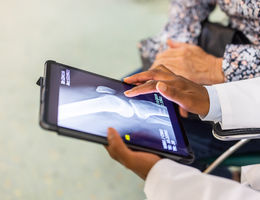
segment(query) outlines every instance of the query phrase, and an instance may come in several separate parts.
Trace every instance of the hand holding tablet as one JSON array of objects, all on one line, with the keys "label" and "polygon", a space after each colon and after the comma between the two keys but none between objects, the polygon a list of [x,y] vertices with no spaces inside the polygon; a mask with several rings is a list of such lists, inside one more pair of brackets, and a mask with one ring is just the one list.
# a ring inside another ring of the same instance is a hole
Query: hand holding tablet
[{"label": "hand holding tablet", "polygon": [[107,131],[108,127],[113,127],[119,132],[123,140],[127,146],[134,150],[144,151],[186,163],[192,162],[193,156],[190,148],[183,128],[181,124],[175,104],[165,98],[156,91],[129,98],[124,95],[124,91],[131,90],[134,86],[126,83],[81,70],[51,61],[47,61],[45,67],[44,81],[41,86],[40,124],[43,128],[55,131],[59,134],[95,142],[103,144],[107,144]]},{"label": "hand holding tablet", "polygon": [[109,144],[106,148],[111,157],[135,173],[141,178],[145,180],[149,171],[153,167],[155,163],[161,159],[158,155],[150,153],[144,152],[135,152],[129,149],[124,143],[120,137],[119,133],[114,129],[109,127],[108,132],[108,140]]}]

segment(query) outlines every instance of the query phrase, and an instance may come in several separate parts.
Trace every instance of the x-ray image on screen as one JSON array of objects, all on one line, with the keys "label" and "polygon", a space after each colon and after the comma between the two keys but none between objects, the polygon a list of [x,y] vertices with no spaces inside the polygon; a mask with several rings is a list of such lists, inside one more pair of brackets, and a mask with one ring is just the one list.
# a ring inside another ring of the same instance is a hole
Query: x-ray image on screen
[{"label": "x-ray image on screen", "polygon": [[98,77],[92,74],[87,74],[79,71],[61,70],[61,83],[59,91],[58,125],[64,127],[101,136],[107,136],[107,127],[114,127],[121,135],[125,142],[161,150],[172,151],[178,151],[178,144],[168,111],[164,98],[156,93],[130,98],[126,97],[123,92],[132,88],[132,86],[115,81],[110,80],[102,77]]},{"label": "x-ray image on screen", "polygon": [[76,102],[59,105],[59,120],[60,122],[64,120],[86,115],[90,115],[103,114],[107,112],[119,115],[119,117],[130,118],[134,117],[140,120],[144,120],[147,123],[171,126],[171,123],[169,117],[168,112],[166,107],[149,101],[143,100],[128,99],[123,97],[116,96],[116,91],[111,88],[104,86],[98,86],[96,89],[96,93],[99,94],[99,97],[78,101]]}]

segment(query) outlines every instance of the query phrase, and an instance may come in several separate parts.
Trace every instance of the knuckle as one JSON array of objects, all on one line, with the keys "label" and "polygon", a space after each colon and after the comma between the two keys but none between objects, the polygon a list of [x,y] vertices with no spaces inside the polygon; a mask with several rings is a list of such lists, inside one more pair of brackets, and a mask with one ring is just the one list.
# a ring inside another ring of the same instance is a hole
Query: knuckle
[{"label": "knuckle", "polygon": [[175,87],[173,87],[169,86],[170,89],[168,91],[171,97],[174,98],[176,96],[177,92],[175,91],[177,91]]},{"label": "knuckle", "polygon": [[161,64],[160,64],[158,65],[157,65],[156,69],[158,71],[156,72],[161,71],[166,69],[165,65]]},{"label": "knuckle", "polygon": [[146,84],[150,87],[152,88],[156,85],[157,81],[153,80],[149,80],[149,82],[148,80]]},{"label": "knuckle", "polygon": [[176,75],[175,80],[172,82],[174,82],[175,90],[177,91],[181,91],[185,88],[185,84],[183,83],[182,78],[180,75]]},{"label": "knuckle", "polygon": [[[153,79],[155,76],[154,70],[154,66],[153,64],[149,70],[145,72],[145,77],[149,80]],[[140,78],[141,79],[142,79],[141,75]]]},{"label": "knuckle", "polygon": [[156,66],[154,69],[150,70],[149,76],[150,74],[149,78],[151,79],[154,79],[155,78],[157,73],[158,73],[158,70]]},{"label": "knuckle", "polygon": [[166,70],[167,69],[165,65],[161,63],[157,65],[156,66],[154,69],[155,74],[161,73],[162,72]]}]

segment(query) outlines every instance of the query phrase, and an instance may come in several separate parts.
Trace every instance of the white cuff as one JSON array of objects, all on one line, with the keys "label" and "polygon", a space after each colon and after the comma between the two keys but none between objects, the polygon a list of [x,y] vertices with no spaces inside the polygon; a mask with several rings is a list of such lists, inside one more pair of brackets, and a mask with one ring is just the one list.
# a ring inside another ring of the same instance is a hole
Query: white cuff
[{"label": "white cuff", "polygon": [[204,86],[207,90],[209,97],[210,102],[210,106],[208,114],[204,117],[198,116],[204,121],[214,121],[215,123],[223,121],[222,120],[222,114],[221,107],[217,91],[215,87],[213,86]]}]

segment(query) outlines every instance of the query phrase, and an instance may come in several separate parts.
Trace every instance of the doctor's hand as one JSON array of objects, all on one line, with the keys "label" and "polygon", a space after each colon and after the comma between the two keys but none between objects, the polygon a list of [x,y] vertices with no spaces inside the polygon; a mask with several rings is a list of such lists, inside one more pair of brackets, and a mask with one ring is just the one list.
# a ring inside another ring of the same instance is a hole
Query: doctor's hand
[{"label": "doctor's hand", "polygon": [[170,40],[167,41],[169,49],[161,53],[158,53],[154,62],[151,68],[153,68],[159,65],[163,65],[176,74],[184,77],[190,80],[199,84],[211,85],[213,84],[220,83],[224,82],[224,74],[222,68],[222,64],[223,58],[218,58],[205,52],[205,51],[198,46],[190,44],[173,42]]},{"label": "doctor's hand", "polygon": [[123,141],[119,134],[116,130],[112,128],[108,128],[108,137],[107,135],[108,142],[108,146],[105,146],[109,154],[113,159],[117,161],[123,165],[127,168],[131,170],[135,173],[140,177],[145,180],[150,170],[154,165],[155,163],[161,159],[159,156],[150,153],[140,152],[136,152],[129,149]]},{"label": "doctor's hand", "polygon": [[130,90],[129,90],[124,93],[127,97],[132,97],[144,94],[152,93],[157,92],[169,100],[174,102],[187,111],[204,117],[208,114],[210,105],[208,93],[205,87],[195,83],[180,76],[176,75],[165,67],[161,65],[150,70],[136,74],[132,76],[125,78],[124,81],[129,84],[133,84],[138,85]]}]

